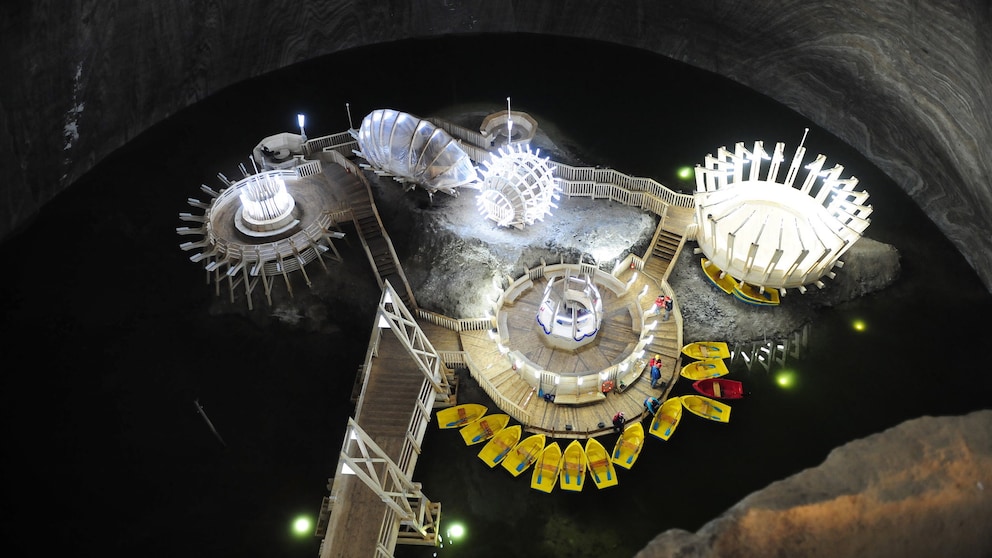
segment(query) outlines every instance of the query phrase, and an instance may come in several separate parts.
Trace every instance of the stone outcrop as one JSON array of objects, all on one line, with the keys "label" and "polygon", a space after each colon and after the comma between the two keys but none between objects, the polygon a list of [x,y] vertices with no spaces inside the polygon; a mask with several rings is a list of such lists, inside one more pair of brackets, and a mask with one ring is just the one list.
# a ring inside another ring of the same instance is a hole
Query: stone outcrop
[{"label": "stone outcrop", "polygon": [[836,305],[885,288],[897,279],[901,270],[899,253],[893,246],[876,241],[868,237],[861,237],[841,258],[845,265],[836,275],[834,280],[824,279],[825,287],[821,290],[811,286],[805,294],[800,294],[795,290],[789,290],[779,306],[772,311],[765,307],[743,304],[718,289],[706,278],[698,261],[701,257],[692,254],[692,250],[684,250],[670,273],[669,281],[684,319],[683,337],[688,341],[711,339],[724,339],[732,343],[788,338],[805,324],[812,322],[819,309]]},{"label": "stone outcrop", "polygon": [[672,529],[655,537],[636,558],[766,558],[770,556],[907,558],[943,556],[961,558],[992,555],[992,537],[988,531],[992,521],[992,411],[986,410],[959,417],[922,417],[834,449],[820,466],[808,469],[753,493],[695,533]]}]

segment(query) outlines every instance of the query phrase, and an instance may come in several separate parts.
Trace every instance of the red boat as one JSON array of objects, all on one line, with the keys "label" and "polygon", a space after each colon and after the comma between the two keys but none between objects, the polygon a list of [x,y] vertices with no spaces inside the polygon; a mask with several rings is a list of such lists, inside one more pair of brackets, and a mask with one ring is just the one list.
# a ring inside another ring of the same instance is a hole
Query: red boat
[{"label": "red boat", "polygon": [[741,399],[744,395],[743,384],[739,381],[722,378],[707,378],[693,382],[692,386],[698,392],[703,395],[710,397],[724,399]]}]

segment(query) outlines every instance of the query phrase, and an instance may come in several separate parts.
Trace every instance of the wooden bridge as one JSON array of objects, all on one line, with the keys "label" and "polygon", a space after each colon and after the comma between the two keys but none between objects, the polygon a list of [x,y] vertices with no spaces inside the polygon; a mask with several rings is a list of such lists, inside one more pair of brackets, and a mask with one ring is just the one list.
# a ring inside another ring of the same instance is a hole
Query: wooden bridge
[{"label": "wooden bridge", "polygon": [[[614,199],[659,214],[659,226],[650,247],[643,256],[631,256],[609,274],[590,264],[543,264],[505,286],[497,317],[457,320],[418,308],[362,173],[345,155],[351,151],[341,133],[332,139],[322,138],[308,142],[308,158],[336,164],[359,180],[346,180],[347,198],[336,216],[353,223],[383,291],[364,363],[359,373],[355,416],[348,421],[338,465],[321,506],[316,535],[322,538],[319,557],[392,557],[396,544],[436,545],[442,507],[428,498],[412,477],[433,409],[457,404],[456,366],[466,368],[499,408],[521,422],[527,430],[544,432],[553,437],[589,437],[608,432],[611,415],[621,409],[628,417],[640,416],[646,396],[665,398],[665,387],[652,388],[642,374],[645,359],[660,353],[664,364],[663,381],[669,386],[680,365],[681,319],[677,305],[668,323],[648,314],[658,292],[673,294],[667,284],[667,271],[693,228],[692,196],[676,194],[649,179],[638,179],[608,170],[556,166],[564,195]],[[546,279],[571,265],[603,282],[604,320],[599,339],[578,351],[555,350],[541,344],[531,326]],[[557,393],[553,404],[537,396],[543,380],[552,381],[553,374],[562,378],[546,391]],[[601,388],[603,377],[612,380],[616,388],[604,397]],[[537,387],[520,371],[535,374]]]}]

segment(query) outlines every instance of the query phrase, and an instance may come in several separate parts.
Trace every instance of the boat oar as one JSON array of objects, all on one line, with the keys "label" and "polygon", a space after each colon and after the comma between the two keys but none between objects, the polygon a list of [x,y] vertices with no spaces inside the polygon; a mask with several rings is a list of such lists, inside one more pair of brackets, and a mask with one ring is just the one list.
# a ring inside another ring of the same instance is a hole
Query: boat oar
[{"label": "boat oar", "polygon": [[630,456],[628,458],[626,463],[631,464],[634,458],[637,454],[637,451],[640,446],[640,442],[639,440],[637,444],[635,444]]},{"label": "boat oar", "polygon": [[521,462],[517,465],[516,469],[518,472],[522,471],[527,464],[530,463],[533,458],[532,454],[527,452]]},{"label": "boat oar", "polygon": [[537,484],[542,484],[543,473],[545,468],[545,465],[543,457],[542,457],[539,464],[540,468],[537,478]]},{"label": "boat oar", "polygon": [[511,448],[507,447],[494,457],[493,462],[497,463],[503,459],[507,454],[510,450]]},{"label": "boat oar", "polygon": [[492,437],[492,432],[487,423],[482,423],[483,432],[473,437],[472,442],[475,443],[485,439],[485,437]]}]

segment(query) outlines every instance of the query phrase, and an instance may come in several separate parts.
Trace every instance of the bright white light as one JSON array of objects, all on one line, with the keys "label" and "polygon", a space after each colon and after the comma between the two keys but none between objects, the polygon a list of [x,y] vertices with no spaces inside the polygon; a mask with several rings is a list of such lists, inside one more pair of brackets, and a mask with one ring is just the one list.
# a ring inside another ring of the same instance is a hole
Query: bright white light
[{"label": "bright white light", "polygon": [[526,145],[512,144],[500,148],[499,153],[483,164],[477,206],[483,217],[493,220],[500,226],[522,228],[550,215],[558,194],[558,186],[553,177],[553,170],[547,158],[542,159]]},{"label": "bright white light", "polygon": [[391,325],[384,315],[380,314],[377,326],[380,328],[386,329],[391,328]]},{"label": "bright white light", "polygon": [[342,466],[341,473],[347,475],[356,475],[355,471],[351,469],[349,465],[347,463],[343,463]]},{"label": "bright white light", "polygon": [[300,128],[303,128],[305,124],[305,115],[301,113],[297,115],[298,120],[298,124]]}]

